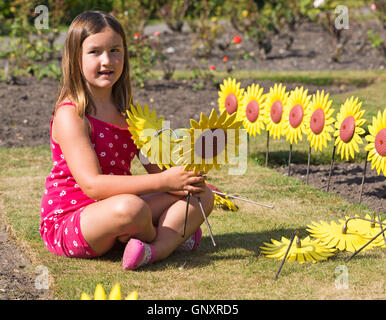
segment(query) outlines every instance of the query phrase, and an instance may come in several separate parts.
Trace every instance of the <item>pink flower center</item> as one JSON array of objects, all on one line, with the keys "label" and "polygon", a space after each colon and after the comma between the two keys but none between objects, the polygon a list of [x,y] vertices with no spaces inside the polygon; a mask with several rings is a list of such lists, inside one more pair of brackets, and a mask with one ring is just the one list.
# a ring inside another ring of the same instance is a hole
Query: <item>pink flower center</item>
[{"label": "pink flower center", "polygon": [[325,122],[325,116],[324,112],[322,108],[318,108],[318,109],[314,111],[311,117],[310,126],[311,129],[313,133],[317,135],[321,133],[323,130]]},{"label": "pink flower center", "polygon": [[340,137],[343,142],[348,143],[352,138],[354,134],[355,130],[355,118],[352,116],[347,116],[343,121],[340,128]]},{"label": "pink flower center", "polygon": [[386,155],[386,128],[382,129],[377,133],[377,134],[375,138],[375,148],[377,152],[380,156],[385,157]]},{"label": "pink flower center", "polygon": [[256,100],[251,100],[248,104],[246,108],[246,116],[249,121],[253,123],[254,122],[258,119],[259,113],[259,106]]},{"label": "pink flower center", "polygon": [[294,128],[296,128],[301,124],[303,119],[304,113],[302,106],[299,104],[295,104],[297,105],[293,106],[290,112],[289,117],[289,121],[290,125]]},{"label": "pink flower center", "polygon": [[225,100],[225,107],[228,114],[232,114],[237,111],[238,103],[236,96],[232,93],[230,94],[228,94]]},{"label": "pink flower center", "polygon": [[272,104],[270,114],[272,121],[277,124],[281,121],[283,110],[283,106],[281,101],[277,100]]}]

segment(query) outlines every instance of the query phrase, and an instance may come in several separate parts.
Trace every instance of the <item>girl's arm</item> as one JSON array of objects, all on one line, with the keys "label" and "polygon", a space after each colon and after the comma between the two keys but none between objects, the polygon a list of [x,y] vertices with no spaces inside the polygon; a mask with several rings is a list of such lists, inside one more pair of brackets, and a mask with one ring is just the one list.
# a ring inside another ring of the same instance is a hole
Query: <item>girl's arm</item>
[{"label": "girl's arm", "polygon": [[142,194],[159,192],[178,191],[184,190],[192,192],[200,192],[201,188],[193,186],[193,184],[204,181],[202,177],[196,175],[190,171],[184,171],[182,167],[175,167],[165,171],[146,175],[126,176],[102,174],[98,159],[92,146],[89,136],[89,128],[87,118],[80,118],[75,108],[62,108],[56,111],[52,129],[52,135],[54,139],[60,146],[69,168],[74,178],[80,187],[87,196],[94,199],[103,199],[120,194]]}]

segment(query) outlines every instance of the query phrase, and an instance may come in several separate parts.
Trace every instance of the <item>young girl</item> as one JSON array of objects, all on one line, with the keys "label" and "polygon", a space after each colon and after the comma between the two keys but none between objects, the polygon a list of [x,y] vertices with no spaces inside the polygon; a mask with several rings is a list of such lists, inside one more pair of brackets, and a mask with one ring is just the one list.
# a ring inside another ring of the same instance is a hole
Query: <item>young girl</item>
[{"label": "young girl", "polygon": [[[53,162],[53,168],[45,183],[45,190],[41,206],[41,223],[40,232],[46,246],[52,253],[72,257],[89,258],[103,255],[110,250],[117,240],[126,244],[122,261],[123,269],[133,269],[166,258],[177,248],[188,250],[196,248],[201,238],[202,213],[195,197],[200,197],[207,216],[213,210],[213,197],[202,176],[186,170],[179,166],[162,171],[155,165],[143,165],[149,174],[132,176],[130,170],[130,163],[138,151],[131,138],[124,115],[125,110],[132,102],[127,48],[124,32],[119,22],[111,15],[98,11],[88,11],[76,16],[69,29],[62,58],[63,77],[51,123],[50,137]],[[182,233],[185,219],[186,197],[187,192],[193,193],[188,210],[188,222],[184,239]]]}]

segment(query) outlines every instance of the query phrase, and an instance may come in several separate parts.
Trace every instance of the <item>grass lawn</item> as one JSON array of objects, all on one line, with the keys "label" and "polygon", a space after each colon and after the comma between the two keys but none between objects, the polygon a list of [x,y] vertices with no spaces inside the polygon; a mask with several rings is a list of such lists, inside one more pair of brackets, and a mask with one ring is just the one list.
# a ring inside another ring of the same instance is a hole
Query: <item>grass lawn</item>
[{"label": "grass lawn", "polygon": [[[255,139],[251,139],[251,153],[246,174],[241,176],[228,175],[226,168],[209,172],[209,182],[226,192],[268,204],[274,204],[274,210],[235,200],[240,210],[235,213],[216,208],[209,219],[217,245],[213,248],[205,223],[202,227],[204,237],[196,252],[174,254],[164,261],[136,271],[126,271],[121,269],[121,251],[114,250],[104,257],[92,260],[70,259],[53,255],[45,248],[39,235],[40,213],[40,202],[44,187],[44,181],[52,166],[49,146],[4,149],[0,147],[0,213],[32,260],[34,267],[41,265],[48,267],[54,297],[61,299],[79,299],[82,291],[92,295],[97,283],[101,283],[108,292],[115,282],[119,282],[124,296],[132,290],[137,290],[141,299],[385,299],[385,249],[378,248],[363,252],[349,262],[344,261],[350,254],[342,251],[327,261],[315,264],[302,264],[286,262],[277,281],[273,279],[281,261],[265,258],[258,247],[272,239],[280,240],[283,235],[289,239],[296,229],[303,237],[307,235],[306,226],[313,221],[331,221],[348,215],[373,213],[365,205],[351,204],[337,195],[329,194],[305,184],[296,179],[284,176],[262,165],[265,159],[265,134]],[[384,108],[386,86],[385,79],[351,93],[358,96],[365,102],[363,106],[368,112],[366,116],[375,114],[378,107]],[[283,139],[272,143],[272,164],[285,165],[288,153],[288,144]],[[348,289],[340,289],[335,286],[340,274],[338,270],[341,265],[347,266],[348,278]],[[307,145],[303,137],[303,143],[294,147],[295,158],[306,163]],[[329,163],[332,148],[330,144],[328,149],[313,156],[313,163]],[[144,172],[138,160],[132,162],[133,175]],[[334,95],[336,113],[341,101],[352,94]]]}]

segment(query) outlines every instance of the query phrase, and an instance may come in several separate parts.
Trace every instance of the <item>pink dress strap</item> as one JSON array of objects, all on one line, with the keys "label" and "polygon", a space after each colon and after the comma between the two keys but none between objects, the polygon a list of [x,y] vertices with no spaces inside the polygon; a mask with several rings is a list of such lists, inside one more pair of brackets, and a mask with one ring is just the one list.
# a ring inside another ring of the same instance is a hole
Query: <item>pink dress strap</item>
[{"label": "pink dress strap", "polygon": [[75,107],[77,106],[73,103],[71,102],[67,102],[59,104],[56,108],[57,109],[65,105],[71,105]]}]

